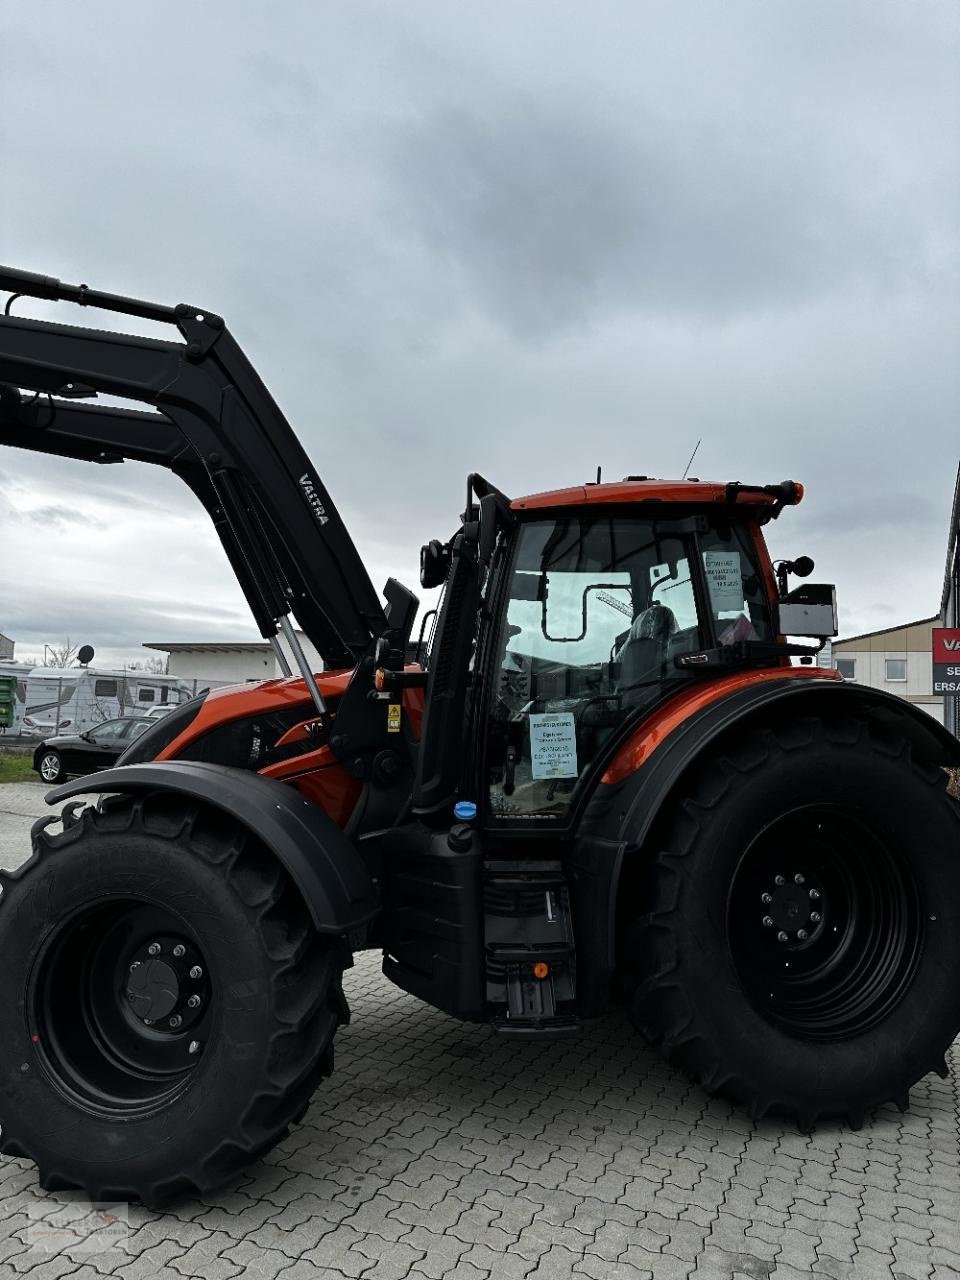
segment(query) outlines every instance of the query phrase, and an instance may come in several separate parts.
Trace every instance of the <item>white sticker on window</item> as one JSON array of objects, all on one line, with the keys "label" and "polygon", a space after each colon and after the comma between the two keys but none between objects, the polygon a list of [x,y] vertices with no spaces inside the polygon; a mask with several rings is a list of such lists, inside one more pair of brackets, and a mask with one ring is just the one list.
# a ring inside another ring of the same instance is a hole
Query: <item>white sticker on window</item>
[{"label": "white sticker on window", "polygon": [[531,714],[529,718],[531,750],[531,770],[533,780],[553,778],[573,778],[578,776],[575,719],[573,712]]},{"label": "white sticker on window", "polygon": [[711,601],[714,612],[719,613],[727,611],[742,610],[744,603],[744,595],[739,551],[704,551],[703,557],[706,576],[709,584]]}]

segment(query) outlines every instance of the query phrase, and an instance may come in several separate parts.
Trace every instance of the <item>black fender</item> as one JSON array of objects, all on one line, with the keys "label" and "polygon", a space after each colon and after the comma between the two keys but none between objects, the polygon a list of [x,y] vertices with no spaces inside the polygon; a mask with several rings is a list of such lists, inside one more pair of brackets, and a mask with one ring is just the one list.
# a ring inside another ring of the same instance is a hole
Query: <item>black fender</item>
[{"label": "black fender", "polygon": [[960,742],[922,708],[880,690],[838,680],[798,678],[785,672],[784,678],[749,686],[717,699],[682,723],[639,769],[614,784],[598,784],[583,813],[569,867],[573,883],[575,927],[580,916],[580,937],[590,937],[593,960],[583,973],[582,994],[587,1003],[601,1003],[615,969],[618,895],[625,876],[639,871],[647,844],[659,816],[679,793],[688,772],[728,734],[747,731],[759,723],[774,724],[812,716],[852,716],[866,721],[871,732],[881,736],[906,738],[915,757],[939,766],[960,767]]},{"label": "black fender", "polygon": [[342,935],[365,924],[378,913],[379,903],[373,881],[355,846],[323,811],[303,798],[292,786],[254,773],[211,763],[168,761],[118,767],[72,781],[46,794],[46,802],[52,805],[81,794],[142,794],[153,792],[178,795],[225,812],[249,831],[278,858],[302,894],[318,932]]}]

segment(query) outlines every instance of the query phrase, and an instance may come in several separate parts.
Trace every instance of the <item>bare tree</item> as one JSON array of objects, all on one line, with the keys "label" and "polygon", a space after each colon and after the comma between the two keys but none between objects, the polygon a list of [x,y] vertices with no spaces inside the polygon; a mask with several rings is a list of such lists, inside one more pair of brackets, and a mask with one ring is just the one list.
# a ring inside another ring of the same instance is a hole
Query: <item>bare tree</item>
[{"label": "bare tree", "polygon": [[47,665],[56,668],[66,668],[74,663],[79,651],[79,646],[72,643],[68,635],[62,645],[46,645],[48,652]]}]

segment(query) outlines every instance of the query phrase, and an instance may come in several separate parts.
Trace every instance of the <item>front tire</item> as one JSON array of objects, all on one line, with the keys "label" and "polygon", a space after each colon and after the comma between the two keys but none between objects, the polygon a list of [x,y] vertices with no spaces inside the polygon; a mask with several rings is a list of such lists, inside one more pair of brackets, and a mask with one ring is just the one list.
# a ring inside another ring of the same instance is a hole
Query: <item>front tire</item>
[{"label": "front tire", "polygon": [[226,817],[179,800],[150,795],[133,800],[115,798],[98,810],[67,806],[62,834],[37,833],[32,859],[15,873],[0,873],[0,1039],[4,1059],[0,1084],[1,1152],[35,1160],[45,1190],[80,1188],[93,1200],[126,1199],[157,1205],[173,1196],[208,1193],[273,1146],[306,1106],[320,1078],[332,1071],[332,1042],[338,1024],[348,1018],[340,978],[350,956],[341,941],[316,934],[298,890],[273,856]]},{"label": "front tire", "polygon": [[868,1109],[891,1100],[905,1109],[910,1087],[931,1070],[946,1074],[945,1053],[960,1029],[960,806],[947,796],[944,770],[912,762],[907,743],[875,740],[861,722],[827,723],[813,720],[750,733],[702,765],[662,826],[652,863],[632,885],[646,900],[640,912],[626,903],[621,963],[634,1023],[675,1064],[710,1088],[747,1105],[755,1118],[772,1111],[790,1115],[808,1129],[820,1118],[842,1117],[858,1125]]},{"label": "front tire", "polygon": [[42,752],[37,765],[37,771],[44,782],[48,784],[53,785],[65,780],[66,776],[60,755],[56,751],[51,750]]}]

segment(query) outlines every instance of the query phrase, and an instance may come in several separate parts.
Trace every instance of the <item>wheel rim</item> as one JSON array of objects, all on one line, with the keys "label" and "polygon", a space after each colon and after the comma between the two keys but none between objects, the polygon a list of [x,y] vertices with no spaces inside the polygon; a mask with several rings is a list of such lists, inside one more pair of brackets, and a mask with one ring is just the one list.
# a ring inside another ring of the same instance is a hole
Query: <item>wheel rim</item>
[{"label": "wheel rim", "polygon": [[49,782],[56,781],[60,772],[60,763],[59,758],[55,755],[50,754],[43,757],[40,763],[40,772],[43,779]]},{"label": "wheel rim", "polygon": [[751,842],[735,869],[727,905],[727,937],[730,953],[745,991],[762,1014],[800,1039],[839,1040],[858,1035],[883,1020],[900,1000],[915,975],[922,947],[924,922],[916,882],[901,851],[862,816],[835,806],[801,807],[774,821]]},{"label": "wheel rim", "polygon": [[31,1032],[45,1069],[61,1089],[82,1106],[101,1113],[129,1116],[144,1113],[166,1104],[185,1087],[199,1063],[209,1039],[214,995],[207,964],[193,931],[168,909],[138,899],[115,899],[84,910],[60,926],[45,947],[30,991]]}]

